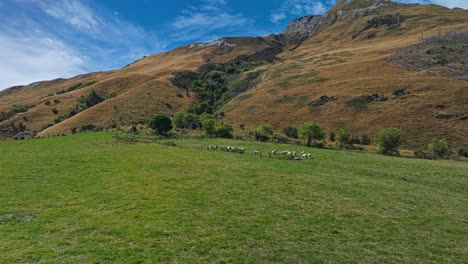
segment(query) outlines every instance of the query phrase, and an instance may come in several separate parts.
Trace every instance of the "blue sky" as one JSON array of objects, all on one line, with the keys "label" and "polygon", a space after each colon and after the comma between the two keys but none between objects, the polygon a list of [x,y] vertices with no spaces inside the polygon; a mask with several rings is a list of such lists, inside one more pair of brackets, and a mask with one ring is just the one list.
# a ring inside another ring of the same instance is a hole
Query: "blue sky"
[{"label": "blue sky", "polygon": [[[323,13],[335,4],[336,0],[170,0],[0,0],[0,90],[15,85],[27,84],[36,81],[71,76],[82,73],[120,68],[142,56],[169,50],[188,43],[210,41],[223,36],[255,36],[281,32],[291,19],[307,15]],[[436,3],[447,6],[468,8],[468,0],[398,0],[402,2]]]}]

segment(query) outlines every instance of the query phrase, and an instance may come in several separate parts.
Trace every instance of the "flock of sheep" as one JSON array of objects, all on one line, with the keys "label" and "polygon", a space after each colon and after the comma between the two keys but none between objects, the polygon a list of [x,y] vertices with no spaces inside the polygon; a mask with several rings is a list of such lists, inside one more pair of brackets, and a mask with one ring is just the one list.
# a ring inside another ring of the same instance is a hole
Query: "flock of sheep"
[{"label": "flock of sheep", "polygon": [[[257,150],[253,150],[250,152],[246,152],[246,149],[242,147],[226,146],[220,145],[222,146],[215,145],[211,145],[207,146],[202,146],[202,148],[205,148],[211,151],[221,150],[222,151],[234,153],[244,154],[248,154],[256,156],[263,156],[263,153]],[[289,157],[294,160],[309,159],[313,158],[311,154],[304,151],[299,152],[286,150],[279,152],[280,151],[276,149],[268,153],[269,158],[279,155],[287,157]]]}]

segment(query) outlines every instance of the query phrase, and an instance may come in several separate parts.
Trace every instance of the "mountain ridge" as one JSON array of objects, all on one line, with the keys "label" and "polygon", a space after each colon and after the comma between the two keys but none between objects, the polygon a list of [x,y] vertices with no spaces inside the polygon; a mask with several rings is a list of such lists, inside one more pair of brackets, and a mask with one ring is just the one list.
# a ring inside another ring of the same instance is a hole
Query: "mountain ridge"
[{"label": "mountain ridge", "polygon": [[[200,73],[208,67],[235,67],[235,74],[226,74],[231,89],[237,89],[232,98],[223,103],[217,114],[223,113],[224,119],[253,128],[258,122],[267,121],[279,129],[289,124],[296,125],[310,119],[318,121],[330,130],[344,125],[357,134],[364,133],[375,134],[377,130],[385,126],[399,126],[407,133],[417,130],[411,123],[416,123],[423,127],[435,127],[434,131],[423,131],[421,141],[410,134],[410,146],[415,147],[423,144],[431,137],[445,137],[458,145],[468,146],[468,141],[461,135],[467,132],[465,121],[451,119],[440,122],[432,116],[464,114],[465,83],[443,76],[427,74],[421,71],[412,71],[385,63],[384,58],[391,56],[396,49],[417,44],[421,34],[436,35],[438,31],[452,31],[467,27],[466,10],[454,10],[432,5],[405,5],[387,1],[356,0],[348,2],[342,1],[322,16],[307,16],[293,20],[280,35],[242,38],[226,37],[207,43],[194,43],[166,52],[148,56],[134,62],[121,69],[77,76],[70,79],[57,79],[50,82],[40,82],[33,87],[24,86],[0,92],[0,112],[5,111],[14,104],[37,105],[0,123],[0,128],[21,123],[30,130],[38,131],[40,135],[70,133],[71,128],[90,123],[98,127],[107,128],[133,125],[144,122],[151,115],[157,112],[169,114],[189,109],[198,99],[195,93],[187,89],[192,79],[184,79],[186,74]],[[76,106],[77,98],[94,89],[103,96],[110,94],[117,95],[56,124],[51,124],[56,115],[51,112],[55,107],[59,113],[72,111]],[[367,103],[367,109],[355,111],[348,101],[378,93],[387,96],[400,89],[405,89],[412,94],[402,98],[379,103],[372,101]],[[448,85],[454,87],[462,101],[455,99],[441,111],[424,106],[441,104],[433,95],[452,98]],[[98,83],[77,90],[60,94],[55,93],[77,83],[94,80]],[[394,121],[399,119],[389,113],[396,111],[409,118],[399,124]],[[432,83],[443,87],[429,93],[416,91],[427,89]],[[60,100],[57,105],[44,106],[45,100]],[[177,74],[180,78],[180,88],[172,82]],[[377,117],[386,122],[370,122]],[[447,131],[452,125],[457,131]],[[43,129],[48,123],[53,126]],[[355,125],[353,119],[360,120]]]}]

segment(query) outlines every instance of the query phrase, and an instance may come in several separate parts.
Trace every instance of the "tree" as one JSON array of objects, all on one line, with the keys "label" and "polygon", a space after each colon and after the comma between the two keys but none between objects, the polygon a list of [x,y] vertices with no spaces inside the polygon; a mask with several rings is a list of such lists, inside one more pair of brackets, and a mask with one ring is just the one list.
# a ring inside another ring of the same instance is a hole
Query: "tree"
[{"label": "tree", "polygon": [[429,145],[428,144],[428,149],[431,154],[435,157],[442,158],[449,158],[454,152],[447,141],[448,140],[442,139],[433,139]]},{"label": "tree", "polygon": [[215,126],[216,134],[217,137],[226,138],[232,138],[232,135],[233,129],[231,125],[231,124],[223,122],[216,122]]},{"label": "tree", "polygon": [[172,119],[173,124],[175,127],[183,129],[183,128],[196,129],[200,127],[201,126],[201,122],[199,116],[196,115],[191,113],[185,113],[179,112],[181,113],[176,113]]},{"label": "tree", "polygon": [[308,122],[303,124],[303,126],[299,129],[298,133],[300,138],[305,139],[307,142],[307,146],[311,146],[312,145],[312,141],[317,141],[325,139],[325,134],[318,123],[312,122]]},{"label": "tree", "polygon": [[151,129],[152,129],[158,134],[163,135],[167,135],[168,132],[173,128],[172,123],[170,118],[162,114],[159,114],[154,116],[149,120],[148,125]]},{"label": "tree", "polygon": [[395,128],[388,128],[383,130],[377,135],[375,140],[379,147],[381,152],[385,155],[399,155],[398,148],[401,144],[401,133],[399,129]]},{"label": "tree", "polygon": [[203,129],[207,135],[212,136],[216,136],[216,120],[215,120],[212,118],[206,118],[202,120],[202,125]]},{"label": "tree", "polygon": [[261,123],[257,128],[255,132],[255,136],[256,140],[262,141],[266,141],[270,139],[273,134],[273,130],[272,126],[266,123]]},{"label": "tree", "polygon": [[340,147],[345,148],[351,144],[351,135],[347,129],[343,128],[342,128],[338,130],[336,134],[336,140],[337,140]]}]

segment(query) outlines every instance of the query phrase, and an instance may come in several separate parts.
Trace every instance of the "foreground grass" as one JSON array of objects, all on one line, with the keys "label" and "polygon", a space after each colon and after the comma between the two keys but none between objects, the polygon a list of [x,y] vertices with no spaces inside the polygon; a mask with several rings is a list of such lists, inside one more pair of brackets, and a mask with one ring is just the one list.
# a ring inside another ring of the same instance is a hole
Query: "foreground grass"
[{"label": "foreground grass", "polygon": [[466,263],[468,259],[468,164],[460,162],[407,159],[333,151],[310,149],[314,156],[313,160],[291,161],[204,150],[199,146],[211,144],[228,144],[266,151],[293,147],[219,139],[179,140],[176,147],[154,144],[119,145],[107,132],[19,142],[0,142],[0,263],[52,262],[59,263],[139,263],[172,262],[195,263],[229,262],[346,263]]}]

